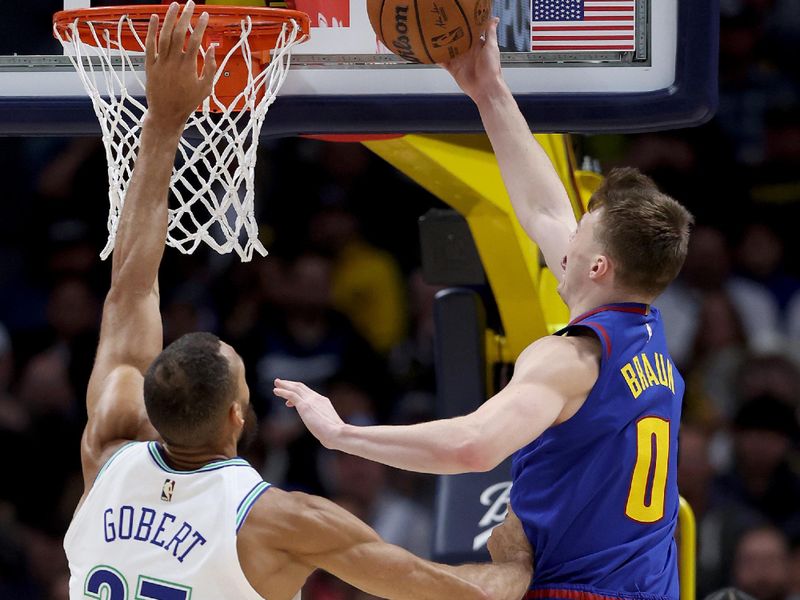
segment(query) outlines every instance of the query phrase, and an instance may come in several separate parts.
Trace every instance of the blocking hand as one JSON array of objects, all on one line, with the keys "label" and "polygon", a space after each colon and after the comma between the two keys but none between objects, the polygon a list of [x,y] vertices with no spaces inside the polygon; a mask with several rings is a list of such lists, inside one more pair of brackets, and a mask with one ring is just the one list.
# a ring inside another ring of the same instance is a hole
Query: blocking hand
[{"label": "blocking hand", "polygon": [[202,72],[198,77],[198,58],[200,47],[208,22],[208,13],[203,13],[198,19],[191,36],[187,39],[195,4],[190,0],[181,11],[179,3],[173,2],[166,13],[160,32],[158,15],[151,15],[146,40],[146,61],[148,114],[171,125],[181,126],[211,92],[216,68],[216,63],[213,46],[206,53]]},{"label": "blocking hand", "polygon": [[483,94],[491,91],[492,87],[502,81],[502,76],[497,34],[498,19],[494,17],[490,21],[482,39],[476,41],[468,52],[443,65],[446,70],[451,74],[461,89],[476,102]]},{"label": "blocking hand", "polygon": [[296,408],[298,414],[308,429],[326,448],[335,449],[335,441],[344,423],[333,407],[329,399],[315,392],[303,384],[298,382],[276,379],[274,383],[274,394],[286,400],[287,406]]}]

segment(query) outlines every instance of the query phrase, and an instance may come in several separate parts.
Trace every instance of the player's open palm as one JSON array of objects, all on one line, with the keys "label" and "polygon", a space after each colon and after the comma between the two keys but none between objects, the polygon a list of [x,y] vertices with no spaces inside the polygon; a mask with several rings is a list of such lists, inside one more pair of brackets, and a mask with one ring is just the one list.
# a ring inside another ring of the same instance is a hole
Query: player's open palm
[{"label": "player's open palm", "polygon": [[300,417],[310,432],[327,448],[334,448],[335,441],[344,424],[328,398],[321,395],[299,382],[276,379],[274,387],[275,395],[286,400],[286,405],[296,409]]},{"label": "player's open palm", "polygon": [[146,65],[148,110],[150,114],[173,124],[183,125],[191,114],[211,92],[216,68],[213,46],[206,54],[202,73],[198,75],[198,57],[202,40],[208,21],[208,13],[203,13],[197,21],[195,28],[187,39],[195,6],[190,0],[180,13],[180,4],[174,3],[169,7],[159,33],[159,18],[155,15],[151,16],[146,41]]},{"label": "player's open palm", "polygon": [[461,89],[476,102],[480,94],[501,78],[501,67],[497,35],[498,18],[491,18],[484,35],[485,41],[477,41],[468,52],[443,65],[446,70],[451,74]]}]

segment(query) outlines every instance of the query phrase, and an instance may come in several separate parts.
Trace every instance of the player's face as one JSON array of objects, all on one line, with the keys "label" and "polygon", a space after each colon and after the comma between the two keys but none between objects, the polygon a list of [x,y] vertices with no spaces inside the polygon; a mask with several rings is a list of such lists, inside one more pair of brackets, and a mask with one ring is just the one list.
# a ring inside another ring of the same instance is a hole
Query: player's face
[{"label": "player's face", "polygon": [[239,448],[246,447],[254,440],[257,429],[257,418],[249,398],[249,388],[246,381],[244,361],[232,347],[223,343],[222,346],[222,352],[228,360],[232,370],[236,387],[236,396],[235,400],[241,407],[244,420],[243,428],[239,433]]},{"label": "player's face", "polygon": [[602,254],[602,249],[595,235],[596,229],[599,225],[600,211],[595,211],[584,215],[572,235],[569,242],[566,255],[562,261],[562,268],[564,272],[564,276],[558,288],[558,292],[567,304],[578,299],[590,283],[590,273],[598,255]]}]

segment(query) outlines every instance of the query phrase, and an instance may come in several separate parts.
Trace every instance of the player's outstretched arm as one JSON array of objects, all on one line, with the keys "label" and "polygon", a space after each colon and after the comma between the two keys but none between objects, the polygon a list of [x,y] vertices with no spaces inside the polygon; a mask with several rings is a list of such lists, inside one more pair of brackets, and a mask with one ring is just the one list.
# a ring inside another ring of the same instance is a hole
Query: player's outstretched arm
[{"label": "player's outstretched arm", "polygon": [[163,347],[157,276],[164,250],[168,219],[167,198],[172,167],[179,140],[188,116],[210,92],[215,65],[213,55],[207,60],[202,75],[197,74],[197,57],[208,15],[201,17],[188,43],[184,47],[194,7],[190,1],[179,15],[180,5],[174,4],[169,8],[159,35],[159,20],[155,15],[151,18],[146,43],[147,98],[149,108],[142,127],[139,152],[119,222],[112,262],[111,285],[104,304],[98,349],[87,392],[88,422],[82,445],[84,478],[88,488],[109,452],[122,441],[156,437],[146,415],[143,402],[143,374]]},{"label": "player's outstretched arm", "polygon": [[282,551],[311,568],[320,568],[374,596],[396,600],[452,600],[518,600],[528,587],[532,572],[532,558],[520,524],[511,522],[509,528],[518,532],[506,534],[509,550],[498,554],[501,562],[482,565],[447,566],[424,560],[396,546],[384,542],[375,531],[350,513],[330,501],[319,497],[270,489],[259,500],[251,511],[239,536],[239,552],[246,575],[257,565],[259,551],[270,550]]},{"label": "player's outstretched arm", "polygon": [[345,452],[401,469],[426,473],[447,474],[491,470],[514,452],[534,440],[553,424],[571,416],[583,402],[596,381],[599,370],[600,345],[595,337],[545,337],[532,344],[518,359],[511,383],[469,415],[406,426],[374,426],[362,427],[344,424],[328,399],[298,382],[276,380],[274,393],[295,408],[309,430],[325,447]]},{"label": "player's outstretched arm", "polygon": [[561,262],[566,253],[569,238],[576,228],[576,220],[566,191],[548,156],[532,136],[528,125],[502,76],[496,30],[498,21],[495,17],[490,23],[485,35],[485,44],[475,44],[469,52],[455,59],[445,66],[465,93],[471,97],[478,107],[483,123],[496,155],[505,185],[517,217],[525,231],[541,248],[548,266],[560,282],[563,276]]}]

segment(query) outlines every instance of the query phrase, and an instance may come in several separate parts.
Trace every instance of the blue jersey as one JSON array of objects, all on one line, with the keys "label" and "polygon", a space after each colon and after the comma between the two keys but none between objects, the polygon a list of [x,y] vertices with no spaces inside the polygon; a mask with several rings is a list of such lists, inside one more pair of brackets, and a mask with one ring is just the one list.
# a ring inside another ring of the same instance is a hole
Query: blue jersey
[{"label": "blue jersey", "polygon": [[534,552],[534,577],[526,599],[598,600],[602,598],[679,599],[674,533],[678,514],[677,466],[677,443],[684,383],[669,355],[659,311],[642,304],[627,303],[602,306],[579,317],[555,335],[593,332],[601,342],[602,356],[598,379],[581,408],[572,418],[547,430],[537,439],[513,455],[511,505],[522,522]]}]

